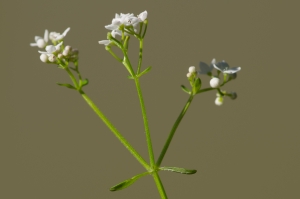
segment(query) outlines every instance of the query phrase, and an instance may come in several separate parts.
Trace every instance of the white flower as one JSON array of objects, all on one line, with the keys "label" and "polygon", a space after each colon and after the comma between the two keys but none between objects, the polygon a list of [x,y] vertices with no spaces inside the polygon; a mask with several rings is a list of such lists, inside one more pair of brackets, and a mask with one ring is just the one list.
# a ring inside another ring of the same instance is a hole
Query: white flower
[{"label": "white flower", "polygon": [[196,71],[196,70],[195,66],[190,66],[189,69],[189,73],[195,73]]},{"label": "white flower", "polygon": [[41,51],[37,51],[42,54],[46,54],[49,55],[54,53],[60,50],[60,46],[64,43],[62,42],[61,42],[55,46],[51,45],[46,46],[46,52]]},{"label": "white flower", "polygon": [[37,43],[31,43],[30,46],[36,46],[40,48],[44,48],[47,44],[48,40],[48,30],[45,30],[44,37],[45,38],[43,38],[39,36],[35,36],[35,42]]},{"label": "white flower", "polygon": [[143,12],[138,15],[138,18],[139,22],[142,22],[147,19],[147,15],[148,15],[147,11],[145,11]]},{"label": "white flower", "polygon": [[[119,30],[113,30],[111,33],[112,37],[116,38],[114,37],[117,35],[122,35],[121,31]],[[102,40],[97,43],[102,44],[104,44],[106,46],[110,44],[112,42],[109,40]]]},{"label": "white flower", "polygon": [[52,32],[49,34],[49,38],[53,41],[57,41],[61,40],[66,36],[70,29],[70,27],[68,28],[61,34],[56,32]]},{"label": "white flower", "polygon": [[125,14],[121,13],[119,16],[119,14],[115,14],[115,18],[113,19],[111,24],[105,26],[106,29],[113,30],[118,30],[121,25],[128,26],[132,25],[136,25],[139,20],[139,19],[132,14]]},{"label": "white flower", "polygon": [[221,106],[223,103],[223,98],[222,97],[218,97],[215,99],[215,103],[217,106]]},{"label": "white flower", "polygon": [[214,66],[212,65],[216,63],[216,61],[217,60],[213,59],[209,67],[206,63],[202,62],[199,63],[200,71],[197,73],[202,74],[207,74],[209,73],[213,70]]},{"label": "white flower", "polygon": [[222,62],[219,62],[215,64],[213,64],[214,68],[215,68],[223,73],[229,74],[233,74],[241,70],[241,67],[236,67],[230,68],[227,62],[226,63],[224,59]]},{"label": "white flower", "polygon": [[48,61],[48,56],[45,54],[41,54],[40,56],[40,60],[45,63]]},{"label": "white flower", "polygon": [[212,88],[216,88],[219,87],[220,83],[220,79],[215,77],[213,77],[210,81],[210,85]]}]

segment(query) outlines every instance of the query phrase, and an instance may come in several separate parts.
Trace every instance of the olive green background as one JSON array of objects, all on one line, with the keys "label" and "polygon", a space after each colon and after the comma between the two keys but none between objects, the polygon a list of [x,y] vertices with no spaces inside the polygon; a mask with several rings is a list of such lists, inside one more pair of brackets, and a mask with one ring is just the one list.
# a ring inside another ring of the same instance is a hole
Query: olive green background
[{"label": "olive green background", "polygon": [[[197,96],[179,127],[162,165],[182,167],[199,170],[195,175],[184,175],[168,172],[159,172],[170,199],[194,198],[213,199],[300,199],[300,180],[299,81],[299,48],[300,44],[299,1],[254,0],[250,1],[235,0],[197,1],[132,1],[78,1],[46,0],[14,1],[2,0],[0,4],[1,44],[0,151],[1,155],[0,172],[0,199],[58,199],[135,198],[152,199],[160,197],[151,176],[146,176],[127,189],[117,192],[110,192],[108,188],[145,170],[121,144],[75,91],[57,86],[56,82],[67,83],[71,82],[65,71],[41,62],[36,47],[30,47],[35,35],[43,36],[45,29],[62,33],[68,27],[72,27],[64,42],[80,50],[80,69],[83,76],[89,78],[90,83],[84,90],[138,151],[148,160],[147,150],[139,102],[133,81],[127,79],[127,71],[97,41],[105,39],[108,31],[103,27],[109,24],[116,13],[138,13],[148,10],[149,24],[144,46],[143,68],[152,65],[152,71],[140,79],[148,115],[155,156],[157,158],[171,127],[189,96],[180,89],[181,84],[189,85],[186,76],[189,66],[198,66],[200,60],[209,63],[214,57],[219,61],[224,59],[232,66],[242,66],[237,79],[226,85],[226,91],[236,91],[239,97],[235,100],[225,99],[223,106],[217,107],[214,103],[216,92],[209,92]],[[138,44],[133,37],[130,44],[130,55],[136,66]],[[203,87],[208,87],[209,78],[202,77]]]}]

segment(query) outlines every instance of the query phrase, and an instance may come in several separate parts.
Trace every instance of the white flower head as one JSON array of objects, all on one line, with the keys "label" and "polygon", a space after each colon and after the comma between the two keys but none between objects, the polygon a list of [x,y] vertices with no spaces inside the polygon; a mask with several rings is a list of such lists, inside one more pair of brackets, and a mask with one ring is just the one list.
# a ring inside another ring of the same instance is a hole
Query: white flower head
[{"label": "white flower head", "polygon": [[147,16],[148,14],[146,10],[143,12],[138,15],[137,14],[139,22],[142,22],[146,20],[147,18]]},{"label": "white flower head", "polygon": [[61,40],[66,36],[70,29],[70,27],[68,28],[61,34],[56,32],[52,32],[49,34],[49,38],[53,41],[57,41]]},{"label": "white flower head", "polygon": [[195,66],[190,66],[189,69],[189,73],[195,73],[196,71],[196,70]]},{"label": "white flower head", "polygon": [[215,103],[217,106],[221,106],[223,103],[223,97],[218,97],[215,99]]},{"label": "white flower head", "polygon": [[216,63],[216,61],[217,60],[213,59],[209,67],[208,64],[204,63],[205,62],[201,62],[199,63],[200,71],[197,73],[202,74],[207,74],[209,73],[213,70],[214,66],[212,65]]},{"label": "white flower head", "polygon": [[44,48],[47,44],[48,40],[48,30],[46,29],[44,34],[44,38],[43,38],[39,36],[35,36],[35,43],[30,43],[30,46],[36,46],[40,48]]},{"label": "white flower head", "polygon": [[49,55],[57,52],[60,50],[60,46],[64,43],[62,42],[61,42],[55,46],[51,45],[46,46],[46,52],[41,51],[37,51],[40,52],[38,53],[45,54]]},{"label": "white flower head", "polygon": [[119,14],[115,14],[115,18],[113,18],[112,23],[108,25],[105,26],[106,29],[111,30],[118,30],[121,25],[128,26],[132,25],[136,25],[139,20],[138,18],[133,15],[135,14],[129,14],[131,13],[125,14],[121,13],[119,16]]},{"label": "white flower head", "polygon": [[220,84],[220,79],[216,77],[213,77],[210,81],[210,86],[213,88],[218,88]]},{"label": "white flower head", "polygon": [[223,61],[213,64],[214,68],[215,68],[223,73],[229,74],[233,74],[236,73],[241,70],[241,67],[236,67],[230,68],[227,62],[226,63],[224,59]]}]

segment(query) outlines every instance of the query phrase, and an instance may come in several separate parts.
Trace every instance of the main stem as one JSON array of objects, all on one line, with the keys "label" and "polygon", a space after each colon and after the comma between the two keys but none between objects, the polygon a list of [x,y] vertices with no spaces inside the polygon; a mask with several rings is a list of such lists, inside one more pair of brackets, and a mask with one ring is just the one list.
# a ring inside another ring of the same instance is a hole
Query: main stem
[{"label": "main stem", "polygon": [[156,172],[158,171],[156,171],[152,173],[152,175],[154,179],[158,189],[159,193],[161,197],[161,199],[166,199],[168,198],[164,189],[163,185],[161,181],[158,173]]},{"label": "main stem", "polygon": [[190,94],[190,96],[187,102],[177,119],[171,130],[168,138],[164,146],[158,159],[156,163],[157,168],[158,167],[160,166],[163,159],[171,142],[174,135],[181,121],[189,107],[193,99],[194,95],[192,94]]},{"label": "main stem", "polygon": [[79,91],[81,95],[88,104],[95,112],[99,117],[114,134],[121,142],[130,152],[144,167],[145,169],[150,170],[150,166],[148,164],[141,156],[130,144],[120,133],[105,116],[98,108],[93,102],[83,91]]}]

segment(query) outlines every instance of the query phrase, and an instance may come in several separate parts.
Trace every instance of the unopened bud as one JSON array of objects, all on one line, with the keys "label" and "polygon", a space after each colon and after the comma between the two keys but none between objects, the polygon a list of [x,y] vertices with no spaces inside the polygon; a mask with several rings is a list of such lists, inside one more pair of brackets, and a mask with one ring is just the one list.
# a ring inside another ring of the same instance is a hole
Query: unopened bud
[{"label": "unopened bud", "polygon": [[68,56],[69,52],[70,51],[65,49],[62,54],[65,56]]},{"label": "unopened bud", "polygon": [[196,71],[196,70],[195,66],[190,66],[189,69],[189,73],[195,73]]},{"label": "unopened bud", "polygon": [[71,51],[72,49],[72,47],[68,45],[68,46],[65,47],[65,50]]},{"label": "unopened bud", "polygon": [[64,58],[63,57],[63,54],[59,53],[57,57],[60,59]]},{"label": "unopened bud", "polygon": [[77,49],[72,49],[72,54],[76,54],[75,55],[79,53],[79,50]]},{"label": "unopened bud", "polygon": [[237,77],[237,73],[232,73],[234,74],[229,74],[229,77],[232,79],[236,79]]},{"label": "unopened bud", "polygon": [[38,39],[37,42],[37,46],[40,48],[44,48],[46,46],[47,42],[46,43],[44,39]]},{"label": "unopened bud", "polygon": [[219,87],[220,83],[220,79],[215,77],[213,77],[210,81],[210,85],[212,88],[216,88]]},{"label": "unopened bud", "polygon": [[223,98],[221,97],[217,97],[215,101],[215,103],[217,106],[221,106],[223,103]]},{"label": "unopened bud", "polygon": [[192,75],[193,74],[189,72],[188,74],[187,72],[187,76],[189,79]]},{"label": "unopened bud", "polygon": [[45,54],[41,54],[40,56],[40,60],[45,63],[48,61],[48,56]]},{"label": "unopened bud", "polygon": [[56,58],[54,54],[50,54],[48,58],[50,62],[55,62],[56,60]]},{"label": "unopened bud", "polygon": [[234,100],[235,99],[237,98],[237,93],[235,92],[231,92],[230,94],[230,98]]}]

